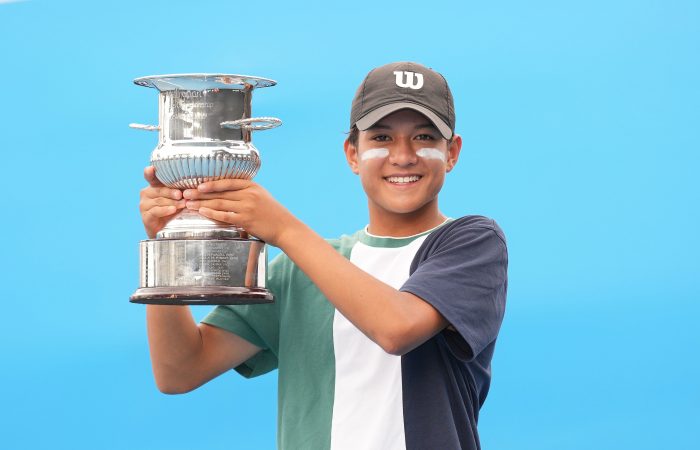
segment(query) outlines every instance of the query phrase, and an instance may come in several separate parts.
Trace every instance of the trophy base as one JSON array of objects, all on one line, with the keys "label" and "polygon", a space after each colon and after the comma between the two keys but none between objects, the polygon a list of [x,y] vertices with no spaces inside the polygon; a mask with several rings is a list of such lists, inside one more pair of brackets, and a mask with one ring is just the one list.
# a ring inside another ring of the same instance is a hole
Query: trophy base
[{"label": "trophy base", "polygon": [[231,305],[273,303],[274,299],[272,293],[265,288],[266,276],[267,256],[265,243],[256,239],[174,239],[160,238],[140,242],[140,280],[138,288],[129,299],[133,303],[168,305]]},{"label": "trophy base", "polygon": [[191,286],[187,287],[147,287],[139,288],[130,298],[130,302],[141,304],[170,305],[234,305],[274,303],[274,297],[271,292],[263,288],[228,287],[222,286]]}]

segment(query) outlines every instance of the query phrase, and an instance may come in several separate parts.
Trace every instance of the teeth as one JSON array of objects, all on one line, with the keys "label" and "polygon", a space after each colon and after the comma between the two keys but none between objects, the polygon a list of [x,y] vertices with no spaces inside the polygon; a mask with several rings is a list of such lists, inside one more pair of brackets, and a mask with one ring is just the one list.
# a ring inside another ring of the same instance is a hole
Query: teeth
[{"label": "teeth", "polygon": [[385,178],[391,183],[406,183],[418,181],[421,177],[419,176],[413,176],[401,177],[391,176],[393,177],[389,177]]}]

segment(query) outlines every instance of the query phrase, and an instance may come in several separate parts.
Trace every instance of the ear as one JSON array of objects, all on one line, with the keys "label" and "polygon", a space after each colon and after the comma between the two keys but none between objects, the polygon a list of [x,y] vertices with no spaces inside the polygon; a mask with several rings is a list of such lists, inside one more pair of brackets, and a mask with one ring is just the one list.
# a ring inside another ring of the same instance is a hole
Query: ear
[{"label": "ear", "polygon": [[462,139],[460,135],[454,134],[452,141],[448,148],[446,166],[446,172],[450,172],[454,167],[457,163],[460,153],[462,145]]},{"label": "ear", "polygon": [[351,169],[354,174],[359,174],[359,169],[357,149],[347,138],[344,143],[344,150],[347,161]]}]

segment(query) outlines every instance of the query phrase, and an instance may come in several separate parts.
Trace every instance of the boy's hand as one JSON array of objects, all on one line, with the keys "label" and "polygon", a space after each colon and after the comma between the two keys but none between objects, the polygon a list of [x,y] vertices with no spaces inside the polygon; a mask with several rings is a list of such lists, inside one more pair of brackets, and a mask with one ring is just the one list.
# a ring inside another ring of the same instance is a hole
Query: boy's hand
[{"label": "boy's hand", "polygon": [[155,167],[149,166],[144,169],[144,177],[149,184],[149,186],[141,190],[139,207],[146,232],[149,238],[153,239],[156,235],[177,212],[185,207],[185,201],[180,190],[165,187],[155,176]]},{"label": "boy's hand", "polygon": [[187,209],[198,210],[201,215],[216,220],[232,224],[244,229],[249,233],[266,242],[278,246],[283,232],[296,222],[296,218],[278,202],[263,188],[253,181],[237,179],[226,179],[201,184],[195,189],[188,189],[183,192]]}]

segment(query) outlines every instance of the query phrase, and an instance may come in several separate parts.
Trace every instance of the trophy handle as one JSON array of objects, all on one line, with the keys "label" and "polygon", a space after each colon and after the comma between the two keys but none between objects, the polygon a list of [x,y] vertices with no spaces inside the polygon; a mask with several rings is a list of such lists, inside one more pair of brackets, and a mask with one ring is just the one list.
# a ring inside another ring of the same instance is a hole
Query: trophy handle
[{"label": "trophy handle", "polygon": [[143,130],[148,131],[160,131],[160,126],[148,125],[133,123],[129,124],[130,128]]},{"label": "trophy handle", "polygon": [[220,126],[224,128],[233,129],[241,129],[249,131],[257,131],[271,129],[279,126],[283,123],[280,119],[272,117],[260,117],[258,118],[248,118],[230,121],[221,122]]}]

